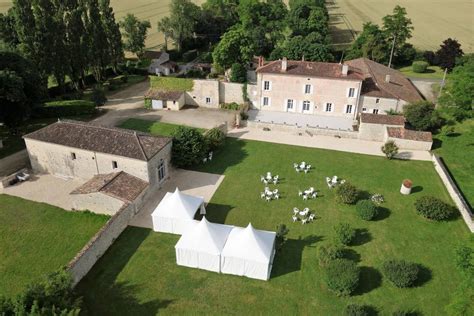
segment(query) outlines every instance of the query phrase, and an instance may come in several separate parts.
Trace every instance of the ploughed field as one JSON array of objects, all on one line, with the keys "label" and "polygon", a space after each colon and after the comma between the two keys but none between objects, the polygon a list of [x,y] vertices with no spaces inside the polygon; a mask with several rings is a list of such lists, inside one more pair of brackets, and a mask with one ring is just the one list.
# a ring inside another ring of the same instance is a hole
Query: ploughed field
[{"label": "ploughed field", "polygon": [[[460,218],[446,222],[431,222],[417,215],[413,205],[415,200],[424,195],[433,195],[451,203],[448,195],[431,162],[390,160],[379,157],[253,141],[245,141],[228,138],[225,145],[215,153],[213,161],[194,170],[226,175],[207,208],[209,221],[244,226],[251,222],[256,229],[275,230],[277,225],[284,223],[289,227],[288,241],[275,258],[271,278],[268,282],[177,266],[174,247],[180,236],[153,232],[148,229],[129,227],[79,285],[79,293],[84,296],[85,308],[95,314],[113,315],[178,314],[277,314],[282,315],[301,314],[340,315],[348,303],[368,304],[383,314],[390,314],[397,309],[414,309],[425,315],[437,315],[453,298],[453,293],[461,279],[454,262],[453,255],[455,246],[469,238],[468,230]],[[345,255],[361,267],[360,284],[353,296],[341,298],[329,291],[324,281],[324,269],[318,265],[317,247],[333,240],[333,226],[342,222],[350,223],[357,231],[356,241],[346,249]],[[354,206],[342,205],[336,202],[334,191],[326,186],[325,177],[334,175],[351,182],[367,195],[377,193],[385,197],[379,217],[374,221],[363,221],[357,215]],[[415,288],[403,289],[395,288],[381,273],[382,263],[389,258],[405,259],[423,265],[421,278]],[[267,202],[259,197],[264,188],[259,177],[269,171],[280,176],[281,183],[270,188],[279,188],[281,199]],[[308,208],[318,216],[314,222],[304,225],[291,219],[293,207]],[[314,186],[320,193],[316,200],[303,201],[297,192]],[[401,183],[406,177],[414,181],[413,195],[404,196],[399,193]],[[308,174],[294,172],[293,163],[302,161],[309,163],[314,167]]]}]

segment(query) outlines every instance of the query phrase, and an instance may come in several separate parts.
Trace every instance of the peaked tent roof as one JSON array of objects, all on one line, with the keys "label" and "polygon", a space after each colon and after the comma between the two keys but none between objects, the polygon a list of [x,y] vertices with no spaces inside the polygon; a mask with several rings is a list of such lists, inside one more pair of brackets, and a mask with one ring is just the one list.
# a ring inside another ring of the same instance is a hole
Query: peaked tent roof
[{"label": "peaked tent roof", "polygon": [[276,233],[262,230],[257,230],[250,224],[245,228],[234,227],[229,236],[222,252],[222,256],[243,258],[248,260],[267,263],[271,260]]},{"label": "peaked tent roof", "polygon": [[203,197],[197,197],[189,195],[182,193],[177,187],[174,193],[168,192],[159,204],[155,210],[152,214],[152,216],[157,216],[169,218],[186,219],[194,219],[195,214],[196,212],[204,201]]},{"label": "peaked tent roof", "polygon": [[209,222],[204,216],[201,221],[196,225],[189,232],[185,232],[175,246],[175,248],[188,249],[219,255],[220,254],[233,227],[228,225],[218,224]]}]

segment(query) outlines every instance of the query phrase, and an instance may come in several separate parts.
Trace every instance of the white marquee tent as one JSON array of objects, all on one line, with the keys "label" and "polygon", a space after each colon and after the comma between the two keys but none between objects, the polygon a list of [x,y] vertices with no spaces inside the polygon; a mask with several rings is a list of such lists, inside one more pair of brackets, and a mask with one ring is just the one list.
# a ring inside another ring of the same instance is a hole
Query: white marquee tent
[{"label": "white marquee tent", "polygon": [[204,216],[201,221],[193,227],[190,231],[184,232],[175,247],[177,264],[183,266],[202,269],[216,272],[220,272],[221,258],[221,253],[228,237],[234,226],[232,226],[208,222]]},{"label": "white marquee tent", "polygon": [[199,209],[201,214],[205,214],[204,201],[203,197],[197,197],[181,193],[177,187],[174,193],[168,192],[153,212],[151,216],[153,221],[153,230],[159,232],[163,232],[176,234],[180,234],[191,229],[197,223],[194,219],[196,213]]},{"label": "white marquee tent", "polygon": [[234,227],[227,239],[227,241],[222,251],[221,258],[221,273],[231,274],[264,280],[268,280],[270,277],[275,251],[275,245],[276,233],[272,232],[254,229],[251,223],[245,228]]}]

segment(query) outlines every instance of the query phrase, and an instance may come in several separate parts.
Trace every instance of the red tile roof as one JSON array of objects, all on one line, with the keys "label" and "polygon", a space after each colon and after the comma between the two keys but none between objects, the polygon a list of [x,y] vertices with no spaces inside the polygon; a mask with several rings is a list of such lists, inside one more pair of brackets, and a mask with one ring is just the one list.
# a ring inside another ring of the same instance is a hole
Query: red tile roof
[{"label": "red tile roof", "polygon": [[432,136],[431,132],[426,132],[410,130],[406,129],[402,127],[387,127],[387,132],[389,137],[410,140],[417,141],[432,142]]},{"label": "red tile roof", "polygon": [[342,65],[337,63],[317,62],[287,60],[287,71],[282,71],[282,60],[276,60],[257,68],[256,72],[259,73],[282,74],[315,77],[339,79],[357,80],[359,81],[363,79],[363,74],[357,69],[350,67],[347,75],[342,75]]},{"label": "red tile roof", "polygon": [[391,125],[395,125],[404,126],[405,124],[405,119],[403,116],[397,115],[390,115],[376,114],[362,113],[360,117],[361,124],[362,123],[374,124]]}]

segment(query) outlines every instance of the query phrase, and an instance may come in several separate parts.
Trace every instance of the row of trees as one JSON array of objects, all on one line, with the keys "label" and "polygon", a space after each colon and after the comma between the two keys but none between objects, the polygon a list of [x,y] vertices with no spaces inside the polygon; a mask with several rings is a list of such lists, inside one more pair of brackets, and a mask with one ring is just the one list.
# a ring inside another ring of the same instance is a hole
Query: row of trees
[{"label": "row of trees", "polygon": [[2,15],[0,19],[0,31],[3,39],[9,46],[18,48],[22,55],[36,65],[44,83],[51,74],[60,87],[64,87],[66,75],[77,89],[83,84],[85,75],[90,71],[97,81],[102,81],[107,66],[116,67],[123,57],[123,52],[120,28],[116,21],[109,0],[67,0],[63,1],[49,0],[13,0],[13,6],[6,15]]}]

